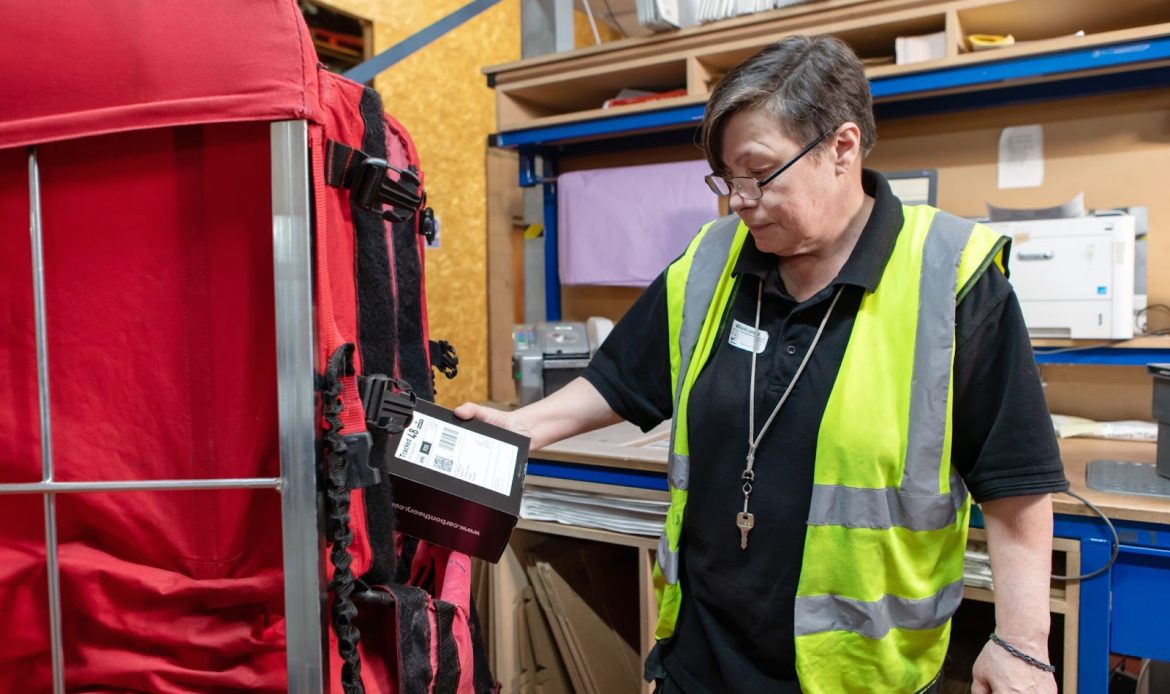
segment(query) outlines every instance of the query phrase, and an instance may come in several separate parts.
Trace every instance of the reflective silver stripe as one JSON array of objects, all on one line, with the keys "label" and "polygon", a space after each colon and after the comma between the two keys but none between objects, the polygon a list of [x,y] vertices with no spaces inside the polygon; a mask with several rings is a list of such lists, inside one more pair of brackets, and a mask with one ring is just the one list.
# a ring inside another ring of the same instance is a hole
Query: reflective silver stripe
[{"label": "reflective silver stripe", "polygon": [[947,404],[949,396],[955,326],[957,278],[961,257],[974,227],[973,222],[940,211],[936,214],[926,238],[923,253],[909,418],[908,442],[902,485],[903,492],[923,494],[938,494],[947,418]]},{"label": "reflective silver stripe", "polygon": [[834,485],[814,485],[808,524],[815,526],[829,525],[853,528],[884,529],[899,527],[915,531],[928,531],[941,529],[953,525],[967,497],[967,490],[958,475],[951,475],[951,495],[910,493],[894,488],[869,489]]},{"label": "reflective silver stripe", "polygon": [[872,639],[881,639],[893,628],[919,630],[937,628],[951,618],[962,600],[964,582],[960,580],[946,586],[932,597],[915,600],[886,595],[874,602],[863,602],[835,595],[797,596],[795,606],[795,635],[799,637],[831,631],[848,631]]},{"label": "reflective silver stripe", "polygon": [[[694,252],[685,285],[683,308],[679,331],[679,367],[675,392],[674,411],[677,415],[686,377],[704,321],[728,258],[740,220],[737,215],[728,215],[712,222]],[[672,485],[677,489],[686,490],[689,478],[689,457],[672,455],[669,460],[669,475]],[[670,439],[672,450],[675,441],[677,424],[675,419],[672,423]]]},{"label": "reflective silver stripe", "polygon": [[[677,426],[677,418],[672,418],[669,442],[672,450],[668,458],[668,479],[673,488],[687,491],[689,480],[689,456],[676,455],[673,451]],[[680,399],[677,395],[674,404],[674,410],[677,414]]]},{"label": "reflective silver stripe", "polygon": [[674,584],[678,584],[678,553],[670,550],[668,540],[664,531],[660,536],[657,551],[657,556],[656,560],[667,583]]},{"label": "reflective silver stripe", "polygon": [[671,486],[676,489],[683,490],[688,490],[689,472],[689,455],[682,455],[671,452],[669,459],[668,472]]}]

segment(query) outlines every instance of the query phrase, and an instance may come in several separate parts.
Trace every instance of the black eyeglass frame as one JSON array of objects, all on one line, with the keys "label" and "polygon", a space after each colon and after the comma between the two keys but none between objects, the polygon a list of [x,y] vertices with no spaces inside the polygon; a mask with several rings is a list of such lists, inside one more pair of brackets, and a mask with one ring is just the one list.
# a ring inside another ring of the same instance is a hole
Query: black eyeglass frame
[{"label": "black eyeglass frame", "polygon": [[[710,189],[718,196],[723,196],[737,193],[746,200],[756,200],[762,198],[763,192],[763,187],[772,181],[810,152],[832,133],[841,126],[832,126],[806,145],[798,154],[762,180],[747,176],[725,178],[714,173],[709,174],[703,178]],[[758,197],[747,197],[734,181],[743,179],[755,181],[760,194]],[[724,193],[719,189],[716,181],[723,181],[728,186],[728,192]]]}]

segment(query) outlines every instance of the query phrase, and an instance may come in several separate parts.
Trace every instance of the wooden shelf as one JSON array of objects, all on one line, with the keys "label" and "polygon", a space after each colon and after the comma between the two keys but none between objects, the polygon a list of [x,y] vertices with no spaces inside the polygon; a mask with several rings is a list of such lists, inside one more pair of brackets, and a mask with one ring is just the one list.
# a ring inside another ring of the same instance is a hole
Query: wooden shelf
[{"label": "wooden shelf", "polygon": [[[947,54],[941,59],[906,65],[884,65],[868,68],[876,102],[1003,86],[1005,81],[997,78],[981,83],[976,75],[954,85],[933,79],[908,84],[901,78],[934,77],[941,71],[984,66],[1080,49],[1100,48],[1099,62],[1078,66],[1079,77],[1170,63],[1170,59],[1142,53],[1141,41],[1170,36],[1170,4],[1159,0],[1131,0],[1125,3],[1102,3],[1097,0],[846,0],[824,2],[712,24],[641,40],[625,40],[588,49],[521,61],[483,69],[498,96],[497,126],[500,133],[546,127],[634,113],[702,104],[722,74],[768,45],[794,33],[831,34],[845,41],[864,59],[894,58],[896,38],[946,32]],[[624,87],[664,90],[686,87],[687,98],[600,110],[601,103]],[[1012,47],[967,53],[966,36],[971,33],[1011,33],[1018,41]],[[1056,80],[1062,71],[1031,66],[1004,78],[1017,85]],[[1136,42],[1134,46],[1110,60],[1109,47]],[[694,120],[689,113],[682,123]],[[879,88],[884,80],[891,88]]]},{"label": "wooden shelf", "polygon": [[520,519],[517,524],[516,529],[550,535],[563,536],[631,547],[636,547],[646,549],[656,549],[658,542],[658,538],[627,534],[575,525],[568,525],[554,522]]}]

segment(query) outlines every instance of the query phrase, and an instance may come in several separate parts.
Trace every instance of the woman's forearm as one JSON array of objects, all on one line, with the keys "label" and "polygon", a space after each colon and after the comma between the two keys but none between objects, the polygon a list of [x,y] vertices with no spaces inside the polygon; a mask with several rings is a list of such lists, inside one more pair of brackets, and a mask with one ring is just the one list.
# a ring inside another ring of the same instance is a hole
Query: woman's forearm
[{"label": "woman's forearm", "polygon": [[597,390],[586,379],[578,377],[551,395],[536,402],[513,411],[498,410],[471,403],[465,403],[454,410],[457,416],[466,419],[476,419],[520,433],[531,439],[530,449],[535,450],[565,438],[622,421],[620,416],[615,413]]},{"label": "woman's forearm", "polygon": [[586,379],[578,377],[552,394],[536,402],[516,410],[513,414],[521,427],[528,432],[532,441],[531,445],[534,450],[557,441],[621,421],[621,417],[616,414],[597,390]]},{"label": "woman's forearm", "polygon": [[1051,495],[1044,494],[1000,499],[982,504],[995,589],[996,633],[1000,638],[1033,656],[1048,661],[1049,608],[1053,518]]}]

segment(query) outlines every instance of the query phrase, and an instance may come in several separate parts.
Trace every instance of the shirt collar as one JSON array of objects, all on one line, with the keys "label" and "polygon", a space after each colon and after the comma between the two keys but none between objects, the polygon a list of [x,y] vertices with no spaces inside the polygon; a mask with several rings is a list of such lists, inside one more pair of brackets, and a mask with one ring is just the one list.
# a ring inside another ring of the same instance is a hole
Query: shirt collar
[{"label": "shirt collar", "polygon": [[[862,183],[865,193],[873,197],[875,201],[867,222],[851,254],[834,281],[833,285],[848,284],[862,287],[869,291],[874,291],[889,259],[904,221],[901,201],[894,196],[884,176],[874,170],[862,169]],[[749,274],[762,279],[777,269],[777,257],[773,254],[760,251],[749,233],[744,243],[733,272],[737,274]]]}]

